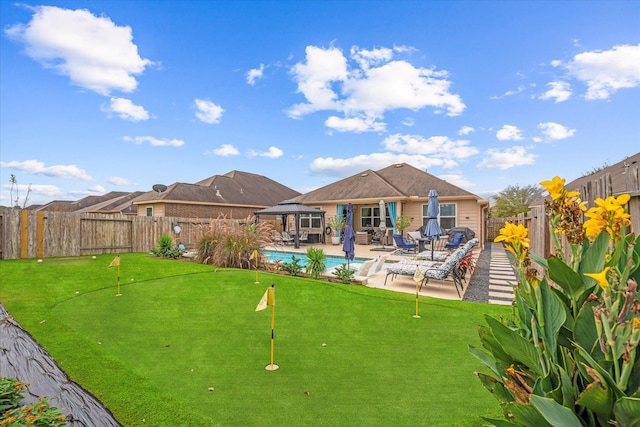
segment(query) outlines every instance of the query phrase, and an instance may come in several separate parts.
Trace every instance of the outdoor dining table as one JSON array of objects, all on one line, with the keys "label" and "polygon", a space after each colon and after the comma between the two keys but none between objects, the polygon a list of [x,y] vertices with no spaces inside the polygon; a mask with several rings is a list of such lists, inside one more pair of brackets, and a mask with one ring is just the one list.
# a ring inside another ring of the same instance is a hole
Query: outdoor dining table
[{"label": "outdoor dining table", "polygon": [[418,251],[421,252],[425,251],[425,244],[431,242],[432,245],[433,243],[430,239],[423,237],[415,239],[418,243]]}]

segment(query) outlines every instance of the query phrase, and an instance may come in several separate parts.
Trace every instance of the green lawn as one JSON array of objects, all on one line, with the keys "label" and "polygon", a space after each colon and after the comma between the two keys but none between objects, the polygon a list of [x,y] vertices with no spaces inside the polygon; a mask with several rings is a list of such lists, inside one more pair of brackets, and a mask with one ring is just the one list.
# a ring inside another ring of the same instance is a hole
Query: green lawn
[{"label": "green lawn", "polygon": [[[126,254],[121,257],[121,296],[116,297],[116,268],[107,268],[114,256],[47,259],[41,264],[34,260],[0,261],[0,298],[10,313],[50,352],[69,376],[96,395],[125,426],[282,426],[286,425],[361,426],[481,426],[480,416],[501,417],[498,404],[473,375],[474,370],[485,370],[467,350],[467,344],[479,345],[476,326],[484,323],[483,314],[509,314],[508,307],[420,298],[420,319],[415,319],[415,296],[374,289],[260,272],[260,284],[255,284],[255,272],[223,269],[215,271],[209,266],[154,258],[146,254]],[[281,368],[273,372],[264,369],[270,360],[271,308],[255,313],[256,305],[271,282],[276,286],[275,339],[275,361]]]}]

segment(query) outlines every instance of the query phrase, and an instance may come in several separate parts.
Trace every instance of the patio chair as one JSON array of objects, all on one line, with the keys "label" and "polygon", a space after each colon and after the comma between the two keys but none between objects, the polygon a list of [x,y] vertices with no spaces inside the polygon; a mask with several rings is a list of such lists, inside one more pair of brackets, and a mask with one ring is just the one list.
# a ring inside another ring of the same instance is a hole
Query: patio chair
[{"label": "patio chair", "polygon": [[401,250],[404,252],[414,252],[414,254],[417,250],[417,244],[415,243],[405,242],[401,234],[393,234],[393,238],[396,246]]},{"label": "patio chair", "polygon": [[285,231],[282,231],[281,233],[282,241],[285,245],[294,243],[294,239],[289,232]]},{"label": "patio chair", "polygon": [[282,236],[280,233],[280,232],[273,230],[271,234],[272,242],[274,245],[281,244],[283,243]]},{"label": "patio chair", "polygon": [[453,249],[459,247],[462,242],[464,235],[463,233],[455,233],[453,241],[445,244],[445,248],[448,249]]},{"label": "patio chair", "polygon": [[305,230],[301,232],[299,237],[299,241],[303,243],[308,243],[309,238],[309,234],[308,230]]}]

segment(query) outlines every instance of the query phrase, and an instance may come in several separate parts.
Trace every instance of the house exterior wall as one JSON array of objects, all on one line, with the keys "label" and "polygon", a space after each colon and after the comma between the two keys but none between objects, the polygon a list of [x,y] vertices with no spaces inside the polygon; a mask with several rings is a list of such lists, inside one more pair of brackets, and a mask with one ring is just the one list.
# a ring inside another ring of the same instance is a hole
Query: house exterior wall
[{"label": "house exterior wall", "polygon": [[[477,237],[482,240],[483,220],[484,222],[482,208],[476,199],[457,199],[441,198],[440,203],[454,203],[456,206],[456,227],[467,227],[475,232]],[[407,228],[407,232],[416,230],[422,226],[422,206],[428,203],[428,199],[419,199],[401,202],[397,201],[398,205],[398,214],[405,214],[413,218],[411,225]],[[354,205],[354,231],[361,231],[362,207],[379,207],[378,203],[365,201],[354,200],[350,202]],[[326,212],[325,216],[328,219],[336,215],[337,203],[315,203],[308,206],[318,207]]]},{"label": "house exterior wall", "polygon": [[138,216],[146,216],[148,207],[153,207],[153,216],[167,216],[178,217],[201,218],[216,218],[223,216],[229,219],[244,219],[252,215],[254,211],[264,208],[262,207],[215,206],[211,205],[180,203],[157,203],[153,204],[144,204],[138,205]]}]

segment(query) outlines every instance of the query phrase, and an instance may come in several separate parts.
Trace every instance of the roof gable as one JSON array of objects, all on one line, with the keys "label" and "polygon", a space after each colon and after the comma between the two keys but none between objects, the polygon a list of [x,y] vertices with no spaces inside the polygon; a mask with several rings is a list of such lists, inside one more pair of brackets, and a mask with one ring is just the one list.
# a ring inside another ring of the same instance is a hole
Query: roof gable
[{"label": "roof gable", "polygon": [[296,200],[306,203],[330,201],[368,199],[374,199],[378,198],[387,199],[410,197],[420,197],[427,198],[430,190],[435,189],[440,196],[468,196],[480,199],[480,197],[410,165],[404,163],[389,166],[378,171],[368,170],[312,191],[296,198]]}]

